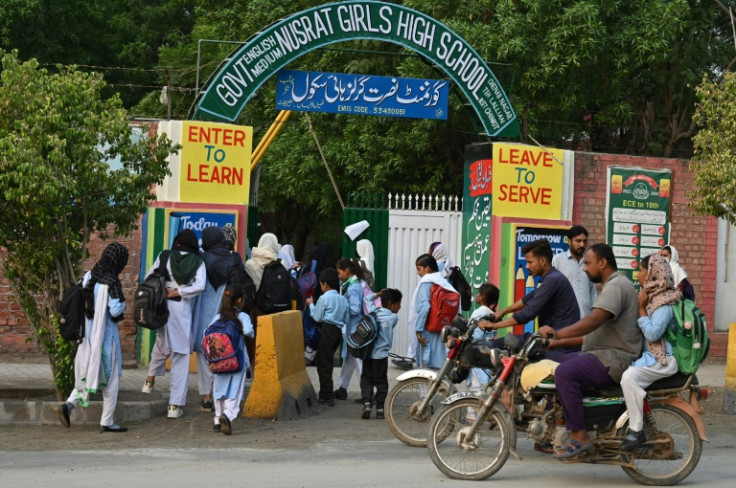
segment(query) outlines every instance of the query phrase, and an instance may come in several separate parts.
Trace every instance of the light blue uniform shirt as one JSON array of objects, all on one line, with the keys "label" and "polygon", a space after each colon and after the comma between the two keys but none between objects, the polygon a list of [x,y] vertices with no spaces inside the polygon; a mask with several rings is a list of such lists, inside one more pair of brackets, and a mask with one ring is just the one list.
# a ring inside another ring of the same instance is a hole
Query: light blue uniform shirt
[{"label": "light blue uniform shirt", "polygon": [[371,359],[383,359],[388,358],[388,354],[392,346],[393,338],[393,331],[398,321],[398,315],[386,308],[380,307],[376,307],[374,301],[377,297],[376,293],[365,297],[363,301],[369,313],[375,311],[379,326],[379,331],[374,343],[371,355]]},{"label": "light blue uniform shirt", "polygon": [[[636,367],[653,366],[658,362],[649,350],[647,345],[647,341],[655,341],[662,337],[667,327],[676,327],[676,320],[671,306],[665,305],[658,308],[653,312],[651,318],[649,316],[639,317],[637,323],[643,334],[645,339],[642,346],[642,356],[631,364]],[[665,347],[666,355],[669,356],[673,354],[673,349],[671,344],[665,340]]]},{"label": "light blue uniform shirt", "polygon": [[[124,313],[125,307],[125,302],[117,298],[113,298],[108,295],[108,304],[105,319],[105,327],[102,345],[102,361],[105,379],[109,379],[112,374],[116,372],[119,377],[122,376],[122,358],[121,347],[117,323],[113,321],[113,317],[118,317]],[[117,371],[113,372],[111,369],[111,365],[113,350],[117,359]],[[101,286],[101,283],[96,283],[93,290],[95,303]],[[88,271],[85,275],[83,284],[87,285],[92,273]],[[86,319],[90,324],[90,337],[94,326],[94,319]]]},{"label": "light blue uniform shirt", "polygon": [[419,283],[419,288],[416,305],[417,317],[415,324],[415,331],[421,332],[423,338],[427,339],[428,343],[424,346],[419,346],[422,352],[421,359],[418,363],[420,367],[426,367],[434,369],[440,369],[446,360],[447,352],[446,345],[441,341],[440,332],[428,332],[425,328],[430,307],[430,294],[432,282]]},{"label": "light blue uniform shirt", "polygon": [[590,314],[592,306],[597,298],[597,291],[594,283],[590,282],[586,274],[583,270],[583,260],[578,261],[569,251],[555,255],[552,260],[552,266],[562,273],[569,281],[574,291],[580,310],[580,316],[581,318]]},{"label": "light blue uniform shirt", "polygon": [[310,314],[315,322],[331,324],[341,329],[345,327],[348,322],[349,316],[349,307],[347,299],[341,295],[335,290],[329,290],[320,296],[316,304],[310,304]]}]

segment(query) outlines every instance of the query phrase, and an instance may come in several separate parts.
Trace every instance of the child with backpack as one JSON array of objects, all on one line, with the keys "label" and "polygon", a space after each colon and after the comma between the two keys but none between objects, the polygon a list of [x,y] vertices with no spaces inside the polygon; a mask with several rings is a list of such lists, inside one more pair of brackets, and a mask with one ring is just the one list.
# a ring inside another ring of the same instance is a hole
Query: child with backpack
[{"label": "child with backpack", "polygon": [[[249,358],[245,348],[244,337],[254,337],[254,329],[249,316],[242,309],[245,303],[245,290],[240,284],[232,284],[227,286],[222,296],[219,312],[212,324],[227,321],[235,324],[237,331],[236,343],[232,344],[237,358],[242,353],[243,364],[239,364],[237,371],[214,374],[213,396],[215,413],[213,430],[230,436],[232,432],[232,423],[238,415],[242,400],[247,371],[249,367]],[[207,341],[208,328],[205,332],[204,342]]]},{"label": "child with backpack", "polygon": [[450,324],[459,311],[460,297],[458,293],[440,272],[435,258],[428,254],[422,254],[417,259],[415,264],[420,281],[415,290],[412,300],[409,313],[409,323],[415,332],[419,346],[417,354],[417,363],[419,367],[437,369],[441,368],[446,358],[446,346],[441,340],[440,334],[443,323]]},{"label": "child with backpack", "polygon": [[[376,419],[384,419],[384,405],[388,390],[388,379],[387,375],[388,361],[388,353],[392,346],[393,338],[393,330],[398,321],[398,312],[401,307],[402,294],[398,289],[389,288],[382,290],[378,293],[369,295],[364,298],[364,303],[369,313],[375,312],[376,318],[379,326],[378,333],[372,344],[372,350],[369,356],[363,360],[362,371],[360,379],[361,393],[364,405],[361,417],[369,420],[374,404],[376,408]],[[375,302],[377,298],[381,299],[382,307],[376,307]]]},{"label": "child with backpack", "polygon": [[[479,286],[478,292],[475,297],[475,304],[481,305],[471,314],[470,320],[478,319],[477,320],[493,315],[496,309],[500,293],[498,288],[494,285],[490,283],[485,283]],[[470,390],[478,393],[482,393],[486,384],[490,382],[490,377],[486,370],[479,368],[472,368],[469,375],[467,384]],[[487,341],[495,339],[496,334],[496,330],[485,330],[477,326],[473,333],[473,341],[483,340]]]},{"label": "child with backpack", "polygon": [[653,254],[642,259],[638,279],[641,289],[638,296],[639,310],[637,323],[645,338],[642,355],[622,374],[621,383],[629,417],[629,427],[620,449],[632,452],[642,446],[647,439],[643,421],[643,403],[646,396],[645,388],[657,380],[677,373],[678,365],[673,353],[673,347],[665,338],[666,329],[676,327],[676,320],[672,306],[680,302],[682,296],[675,283],[671,269],[666,259],[658,254]]},{"label": "child with backpack", "polygon": [[306,300],[311,315],[314,321],[320,324],[320,337],[315,361],[320,385],[318,396],[318,402],[323,405],[335,406],[332,375],[334,367],[334,355],[342,337],[342,330],[347,324],[349,317],[349,305],[347,299],[338,293],[340,285],[338,274],[334,268],[328,268],[321,272],[319,278],[322,294],[315,304],[311,297]]},{"label": "child with backpack", "polygon": [[[363,303],[364,293],[363,288],[364,276],[361,268],[357,261],[352,259],[340,259],[337,264],[337,271],[341,284],[340,293],[347,299],[349,306],[349,319],[343,335],[347,337],[355,330],[363,315]],[[354,372],[359,379],[361,375],[362,361],[353,356],[348,352],[346,343],[344,340],[341,354],[343,361],[339,384],[339,388],[334,392],[336,400],[347,400],[347,389]]]}]

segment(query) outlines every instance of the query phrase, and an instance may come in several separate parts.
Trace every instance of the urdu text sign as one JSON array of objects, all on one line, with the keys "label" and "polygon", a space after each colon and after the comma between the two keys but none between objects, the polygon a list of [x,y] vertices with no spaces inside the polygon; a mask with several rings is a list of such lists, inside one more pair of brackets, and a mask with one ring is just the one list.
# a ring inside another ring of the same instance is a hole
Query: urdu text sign
[{"label": "urdu text sign", "polygon": [[346,0],[317,6],[291,15],[265,28],[250,38],[212,78],[198,105],[198,117],[216,120],[235,121],[246,103],[267,79],[294,60],[314,50],[331,44],[353,40],[375,40],[393,43],[416,52],[430,60],[442,70],[462,92],[476,112],[488,135],[496,135],[515,124],[516,117],[509,100],[495,76],[484,60],[463,38],[440,22],[420,12],[397,4],[379,1]]},{"label": "urdu text sign", "polygon": [[281,70],[277,76],[276,108],[283,110],[310,111],[318,112],[433,119],[446,120],[449,91],[449,83],[445,80],[414,79],[368,75]]},{"label": "urdu text sign", "polygon": [[182,124],[182,139],[180,182],[180,201],[212,203],[247,204],[249,196],[250,172],[253,131],[252,127],[218,123],[186,121]]}]

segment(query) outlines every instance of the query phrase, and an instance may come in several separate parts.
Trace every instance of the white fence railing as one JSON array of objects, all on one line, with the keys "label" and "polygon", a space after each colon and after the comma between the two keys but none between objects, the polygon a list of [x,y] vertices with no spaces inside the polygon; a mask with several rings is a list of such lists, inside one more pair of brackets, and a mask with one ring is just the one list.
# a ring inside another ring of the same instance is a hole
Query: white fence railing
[{"label": "white fence railing", "polygon": [[403,294],[402,307],[399,313],[399,322],[395,330],[392,352],[404,356],[413,336],[407,324],[413,294],[418,282],[415,265],[416,257],[427,252],[432,242],[442,242],[448,247],[452,261],[459,266],[462,249],[462,199],[456,196],[394,195],[389,194],[389,225],[387,275],[387,286],[399,289]]}]

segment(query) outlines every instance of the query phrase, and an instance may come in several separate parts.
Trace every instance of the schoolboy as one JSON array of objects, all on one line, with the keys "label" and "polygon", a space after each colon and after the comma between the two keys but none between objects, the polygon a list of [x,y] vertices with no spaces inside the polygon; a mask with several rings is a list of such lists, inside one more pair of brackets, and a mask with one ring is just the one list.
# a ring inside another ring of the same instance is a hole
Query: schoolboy
[{"label": "schoolboy", "polygon": [[[364,400],[364,407],[361,415],[363,419],[369,419],[374,403],[376,407],[376,419],[384,419],[384,405],[388,390],[388,379],[387,375],[388,361],[388,354],[393,342],[393,330],[398,321],[398,312],[401,307],[402,294],[398,289],[388,288],[364,297],[364,303],[366,310],[370,313],[375,311],[379,327],[379,331],[374,343],[370,357],[363,361],[363,367],[360,379],[361,393]],[[382,306],[377,308],[374,301],[380,297]]]},{"label": "schoolboy", "polygon": [[323,293],[315,304],[310,296],[306,301],[314,321],[320,324],[320,338],[315,361],[320,385],[318,397],[318,402],[323,405],[334,406],[335,402],[332,377],[334,366],[334,356],[342,338],[342,331],[348,322],[349,314],[349,305],[347,299],[338,292],[340,285],[337,269],[329,268],[321,272],[319,276],[320,287]]}]

